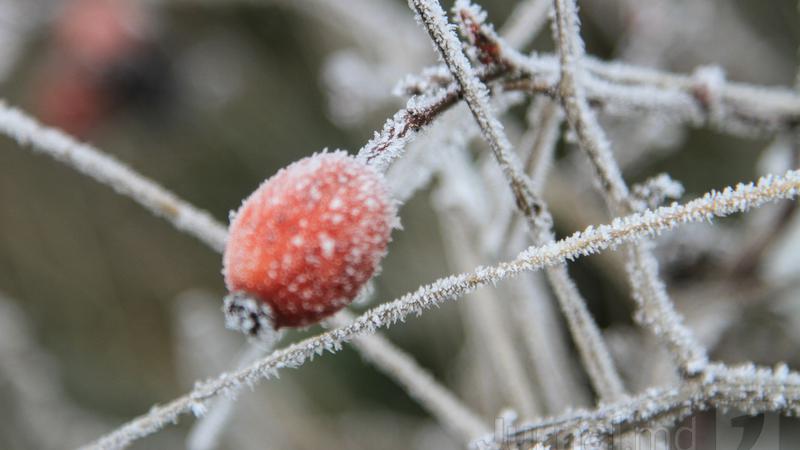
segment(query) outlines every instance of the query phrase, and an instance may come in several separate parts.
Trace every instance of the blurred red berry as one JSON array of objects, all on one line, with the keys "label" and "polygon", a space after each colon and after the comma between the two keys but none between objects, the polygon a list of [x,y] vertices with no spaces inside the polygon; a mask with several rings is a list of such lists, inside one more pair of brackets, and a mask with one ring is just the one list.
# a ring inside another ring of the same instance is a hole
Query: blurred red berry
[{"label": "blurred red berry", "polygon": [[55,45],[66,56],[86,65],[97,66],[114,60],[131,51],[146,39],[146,19],[141,9],[133,0],[72,0],[66,3],[55,23]]},{"label": "blurred red berry", "polygon": [[390,197],[382,176],[373,169],[341,151],[331,153],[321,153],[295,162],[266,181],[246,199],[232,221],[224,257],[224,273],[227,289],[233,293],[243,293],[269,306],[273,328],[310,325],[348,305],[375,272],[386,252],[392,228],[396,221],[396,208]]},{"label": "blurred red berry", "polygon": [[74,136],[84,137],[108,114],[111,106],[108,96],[84,76],[82,71],[67,67],[60,67],[51,71],[47,71],[39,81],[34,100],[34,107],[39,117],[44,123],[55,126]]},{"label": "blurred red berry", "polygon": [[151,117],[169,98],[171,87],[171,74],[167,58],[160,52],[149,21],[151,17],[136,0],[70,0],[64,4],[53,25],[53,37],[49,59],[42,64],[34,91],[36,113],[45,123],[62,129],[80,138],[85,137],[119,111],[145,107],[147,114],[142,117]]}]

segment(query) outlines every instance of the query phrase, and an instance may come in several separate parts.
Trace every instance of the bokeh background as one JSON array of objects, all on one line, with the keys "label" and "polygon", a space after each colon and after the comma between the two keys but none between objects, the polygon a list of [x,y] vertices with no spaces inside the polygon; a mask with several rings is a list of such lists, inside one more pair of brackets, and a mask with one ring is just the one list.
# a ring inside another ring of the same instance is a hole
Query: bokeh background
[{"label": "bokeh background", "polygon": [[[398,21],[379,38],[394,45],[382,46],[313,2],[285,0],[220,1],[166,0],[125,4],[134,37],[103,55],[76,62],[70,46],[102,46],[102,37],[72,44],[69,29],[97,26],[101,13],[85,24],[67,13],[81,1],[0,0],[0,47],[9,48],[0,67],[0,95],[11,104],[71,131],[222,220],[264,179],[292,161],[327,147],[357,150],[402,103],[401,99],[374,101],[368,96],[384,97],[399,76],[435,61],[434,53],[402,1],[388,2]],[[193,381],[233,366],[245,340],[224,328],[219,308],[224,294],[220,256],[111,190],[4,137],[0,141],[0,288],[4,320],[0,321],[0,397],[0,448],[59,448],[78,444],[190,389]],[[705,64],[721,64],[730,80],[787,86],[795,84],[800,27],[794,0],[614,1],[582,1],[583,33],[589,52],[603,59],[620,58],[683,73]],[[248,397],[222,448],[457,448],[456,443],[390,379],[366,365],[354,351],[347,349],[335,357],[326,356],[242,395]],[[634,181],[665,170],[685,185],[688,196],[759,176],[765,163],[762,157],[771,139],[730,137],[706,130],[689,130],[625,174]],[[444,255],[440,226],[425,190],[405,205],[380,277],[376,279],[376,301],[386,301],[455,270]],[[456,305],[450,304],[388,330],[387,334],[441,379],[458,387],[463,360],[463,321]],[[785,361],[800,366],[794,317],[756,302],[744,323],[732,327],[716,347],[727,360]],[[628,326],[631,310],[624,286],[607,277],[589,259],[571,267],[602,327]],[[179,448],[192,419],[184,417],[179,424],[136,444],[134,448]],[[714,278],[714,262],[673,267],[667,276],[676,283]],[[353,57],[382,64],[387,70],[366,80],[345,61]],[[511,10],[511,2],[482,1],[494,23],[502,24]],[[534,50],[553,51],[548,28],[531,46]],[[506,118],[512,134],[523,123],[524,107]],[[589,224],[560,219],[554,205],[561,234]],[[26,411],[41,419],[53,413],[52,430],[41,429]],[[20,396],[18,384],[29,381],[40,395]],[[640,26],[664,12],[666,16],[644,30]],[[290,333],[286,342],[319,329]],[[32,370],[31,380],[12,380]],[[37,381],[53,389],[41,393]]]}]

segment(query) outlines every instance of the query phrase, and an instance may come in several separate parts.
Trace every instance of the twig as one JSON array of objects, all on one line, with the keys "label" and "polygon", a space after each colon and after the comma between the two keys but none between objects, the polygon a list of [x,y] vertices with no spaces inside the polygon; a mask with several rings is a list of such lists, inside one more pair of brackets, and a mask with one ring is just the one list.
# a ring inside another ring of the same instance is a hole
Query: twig
[{"label": "twig", "polygon": [[537,99],[532,106],[528,119],[529,131],[521,139],[520,145],[521,149],[528,149],[527,156],[524,160],[525,166],[525,173],[529,174],[533,190],[540,193],[545,185],[546,175],[552,164],[559,136],[559,130],[563,121],[563,113],[556,103],[546,99]]},{"label": "twig", "polygon": [[[14,429],[16,437],[22,436],[26,446],[41,448],[62,448],[77,444],[100,432],[111,424],[76,405],[62,388],[57,362],[34,340],[34,332],[23,312],[16,305],[16,299],[11,299],[0,291],[0,380],[4,393],[10,397],[6,400],[8,407],[14,409],[14,414],[8,418],[7,429]],[[14,442],[13,436],[5,436],[7,442]]]},{"label": "twig", "polygon": [[646,211],[615,219],[611,224],[588,228],[565,239],[539,247],[528,248],[511,261],[440,279],[400,298],[367,311],[349,324],[294,344],[278,351],[246,368],[199,383],[193,391],[162,406],[156,406],[148,413],[135,419],[84,448],[121,448],[176,421],[181,414],[192,411],[198,413],[202,412],[207,401],[245,383],[252,385],[265,378],[273,378],[279,369],[296,368],[325,351],[337,352],[342,344],[358,336],[373,333],[379,328],[389,326],[413,314],[420,314],[426,309],[457,298],[482,286],[508,278],[524,271],[537,270],[626,243],[650,237],[685,223],[698,222],[745,211],[779,199],[795,198],[800,192],[800,171],[789,171],[784,176],[763,176],[757,184],[739,185],[734,189],[728,187],[722,192],[713,191],[684,205],[674,205]]},{"label": "twig", "polygon": [[[562,339],[560,321],[550,304],[552,300],[537,275],[532,274],[513,281],[515,319],[519,322],[518,328],[524,336],[548,412],[562,411],[565,407],[584,404],[586,399],[583,384],[576,379],[570,353]],[[558,130],[563,120],[563,114],[557,104],[545,98],[536,98],[530,107],[527,118],[529,129],[520,139],[519,150],[521,158],[525,161],[525,173],[530,174],[530,181],[535,192],[541,191],[552,163],[558,136]],[[518,216],[500,218],[494,227],[497,245],[503,247],[502,255],[513,254],[514,249],[521,248],[527,234],[527,224],[521,224]],[[560,376],[551,376],[555,372]]]},{"label": "twig", "polygon": [[511,165],[510,143],[502,131],[502,126],[493,115],[487,99],[489,95],[488,90],[476,75],[461,48],[461,43],[446,21],[445,14],[437,1],[419,0],[410,0],[409,3],[417,15],[417,19],[425,28],[434,44],[439,51],[441,57],[457,82],[462,96],[470,109],[484,136],[494,152],[507,176],[515,182],[514,190],[522,190],[522,180],[516,180]]},{"label": "twig", "polygon": [[[549,412],[562,411],[565,407],[585,404],[583,385],[576,380],[566,344],[561,337],[559,320],[550,304],[552,300],[535,274],[514,281],[515,297],[523,297],[517,301],[519,312],[516,316],[531,353],[531,357]],[[525,165],[525,173],[529,174],[532,187],[535,192],[541,192],[552,164],[558,138],[558,131],[563,121],[563,113],[557,104],[546,98],[536,98],[530,107],[527,118],[529,129],[520,139],[519,150]],[[520,227],[516,217],[509,224],[505,235],[516,236]],[[514,248],[515,238],[506,241],[507,251]],[[552,376],[554,371],[559,376]]]},{"label": "twig", "polygon": [[615,203],[623,205],[629,210],[633,209],[629,202],[629,191],[614,160],[609,143],[588,104],[583,86],[579,79],[585,73],[580,66],[583,53],[583,43],[578,36],[576,7],[573,0],[555,0],[554,31],[559,52],[560,66],[559,96],[569,122],[576,133],[582,149],[584,149],[596,168],[603,188]]},{"label": "twig", "polygon": [[552,2],[548,0],[523,0],[517,4],[510,14],[500,30],[500,33],[509,44],[514,48],[520,48],[526,45],[531,39],[537,35],[547,20],[548,11]]},{"label": "twig", "polygon": [[[217,399],[206,414],[199,419],[190,431],[186,441],[188,450],[211,450],[217,447],[220,438],[234,411],[238,392],[231,392],[226,397]],[[254,342],[249,344],[249,348],[242,354],[236,368],[241,368],[251,364],[255,361],[261,359],[272,351],[279,338],[277,334],[272,342]]]},{"label": "twig", "polygon": [[[611,114],[623,116],[653,114],[675,122],[682,122],[696,127],[709,126],[721,132],[739,136],[768,136],[776,133],[789,131],[800,123],[800,94],[787,88],[769,87],[723,80],[711,87],[703,77],[666,72],[617,62],[606,62],[587,56],[582,59],[585,72],[582,81],[589,104]],[[498,55],[508,70],[521,76],[506,76],[501,79],[505,90],[519,90],[556,97],[558,92],[559,59],[555,54],[523,55],[499,38]],[[712,106],[717,115],[711,116]],[[717,105],[708,102],[713,99]]]},{"label": "twig", "polygon": [[[461,94],[457,84],[451,83],[432,96],[416,95],[409,99],[405,108],[400,110],[391,118],[386,121],[381,131],[375,133],[374,137],[358,151],[358,158],[374,167],[381,172],[385,172],[391,163],[402,155],[406,146],[416,135],[423,128],[433,122],[438,116],[460,100]],[[503,73],[499,68],[484,72],[479,76],[486,80],[494,79]]]},{"label": "twig", "polygon": [[[487,290],[479,290],[472,294],[472,299],[465,305],[467,316],[467,328],[476,335],[479,345],[489,361],[500,391],[505,397],[506,405],[513,406],[522,417],[532,418],[541,415],[540,400],[534,391],[533,386],[524,370],[521,357],[507,320],[504,316],[500,298]],[[467,270],[477,266],[481,259],[474,248],[468,243],[475,239],[474,234],[470,234],[467,229],[467,222],[462,215],[447,212],[440,208],[439,215],[447,255],[451,257],[450,266],[460,271]]]},{"label": "twig", "polygon": [[[593,164],[606,201],[612,211],[620,214],[629,213],[636,208],[627,185],[623,179],[619,167],[613,157],[609,143],[595,116],[589,107],[580,81],[583,71],[580,65],[583,52],[583,43],[579,35],[575,0],[554,0],[555,12],[553,27],[561,62],[559,94],[570,124],[577,134],[579,144]],[[646,244],[641,243],[628,249],[630,261],[628,268],[630,282],[634,298],[638,303],[637,319],[651,328],[665,343],[672,353],[682,373],[686,375],[694,375],[702,370],[708,359],[704,351],[673,307],[665,288],[658,275],[658,263]]]},{"label": "twig", "polygon": [[[527,177],[522,171],[499,121],[495,118],[488,102],[488,89],[474,73],[457,37],[447,24],[444,12],[436,0],[410,0],[409,2],[434,43],[446,65],[461,88],[461,93],[481,131],[484,138],[488,143],[511,188],[518,208],[527,221],[534,244],[553,241],[552,220],[546,206],[535,194]],[[595,388],[601,397],[611,399],[621,395],[624,390],[620,378],[613,365],[600,333],[575,285],[569,277],[565,265],[547,269],[547,276],[553,286]],[[484,13],[465,1],[459,1],[454,8],[467,29],[472,29],[476,26],[480,27]]]},{"label": "twig", "polygon": [[[528,129],[519,139],[517,150],[524,167],[523,173],[528,175],[533,192],[541,195],[549,171],[552,165],[559,135],[558,131],[563,120],[563,114],[557,104],[546,98],[540,97],[534,100],[528,109],[527,118]],[[494,248],[507,247],[514,240],[507,237],[517,229],[521,218],[510,208],[503,208],[493,219],[494,225],[487,230],[487,235],[484,239],[487,247]]]},{"label": "twig", "polygon": [[44,126],[22,112],[0,100],[0,133],[15,139],[20,145],[48,155],[103,184],[110,186],[117,192],[132,199],[157,216],[164,218],[179,230],[191,235],[218,252],[224,248],[227,235],[226,227],[217,222],[208,212],[196,208],[161,186],[138,173],[121,162],[89,145],[81,143],[64,133],[54,128]]},{"label": "twig", "polygon": [[[362,357],[406,389],[409,395],[422,405],[448,429],[456,433],[467,441],[474,438],[490,428],[486,423],[447,389],[435,380],[431,374],[417,364],[412,357],[395,346],[379,333],[372,335],[363,335],[353,340],[352,345],[358,349]],[[343,311],[329,321],[333,326],[344,327],[353,322],[354,316],[347,311]]]},{"label": "twig", "polygon": [[679,387],[651,389],[636,397],[605,405],[590,411],[581,410],[528,425],[522,425],[503,436],[488,436],[472,444],[473,448],[486,449],[505,448],[510,445],[527,445],[538,443],[564,448],[568,443],[595,442],[599,438],[612,438],[622,436],[627,432],[648,427],[670,425],[696,412],[713,408],[742,410],[750,414],[769,412],[780,412],[795,415],[800,414],[800,374],[789,371],[784,364],[772,369],[750,365],[734,367],[713,365],[708,367],[707,375],[703,378],[689,381]]},{"label": "twig", "polygon": [[568,343],[563,337],[561,323],[552,304],[553,300],[545,288],[543,280],[536,274],[528,274],[513,281],[513,315],[523,333],[537,380],[541,388],[541,394],[546,410],[552,414],[560,412],[567,408],[587,404],[589,393],[584,382],[577,377],[577,372]]}]

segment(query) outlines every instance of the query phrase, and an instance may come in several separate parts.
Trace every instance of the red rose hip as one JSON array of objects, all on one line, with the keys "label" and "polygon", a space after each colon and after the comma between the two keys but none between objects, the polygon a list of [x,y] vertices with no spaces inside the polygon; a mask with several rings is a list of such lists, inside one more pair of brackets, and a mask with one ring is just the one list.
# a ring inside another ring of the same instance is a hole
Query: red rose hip
[{"label": "red rose hip", "polygon": [[381,174],[342,151],[321,153],[297,161],[267,180],[244,201],[240,209],[233,215],[223,260],[225,283],[231,294],[226,300],[226,312],[229,325],[256,336],[267,327],[274,328],[309,325],[331,315],[350,303],[375,272],[386,252],[391,230],[396,223],[396,208]]}]

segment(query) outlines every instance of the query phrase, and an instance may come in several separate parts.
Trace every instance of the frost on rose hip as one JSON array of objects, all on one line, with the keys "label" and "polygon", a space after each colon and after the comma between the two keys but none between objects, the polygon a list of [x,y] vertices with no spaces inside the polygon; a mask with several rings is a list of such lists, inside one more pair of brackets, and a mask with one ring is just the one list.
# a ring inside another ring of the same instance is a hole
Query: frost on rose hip
[{"label": "frost on rose hip", "polygon": [[235,326],[253,334],[268,325],[258,316],[259,310],[270,316],[269,325],[275,328],[312,324],[348,305],[375,272],[387,249],[391,231],[396,222],[396,208],[390,197],[382,175],[344,152],[338,151],[331,153],[320,153],[300,160],[283,169],[266,181],[246,199],[233,217],[223,261],[225,282],[234,299],[230,305],[226,300],[226,312],[237,316]]}]

